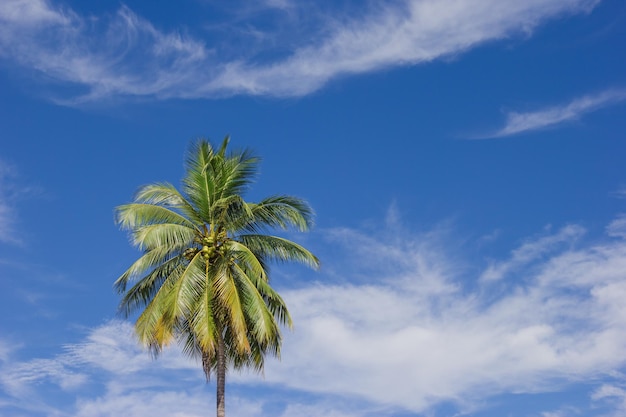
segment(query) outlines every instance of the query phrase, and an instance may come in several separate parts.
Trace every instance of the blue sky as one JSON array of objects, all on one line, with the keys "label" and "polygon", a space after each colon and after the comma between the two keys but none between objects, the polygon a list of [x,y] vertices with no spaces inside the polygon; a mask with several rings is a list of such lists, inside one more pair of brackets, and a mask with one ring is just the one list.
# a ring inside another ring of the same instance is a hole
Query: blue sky
[{"label": "blue sky", "polygon": [[171,348],[155,361],[134,342],[131,323],[118,317],[113,282],[138,255],[113,222],[113,207],[128,202],[139,185],[165,180],[177,184],[183,173],[183,157],[190,140],[205,136],[217,142],[230,133],[233,147],[252,147],[263,159],[260,176],[246,197],[252,202],[270,194],[294,194],[309,200],[316,212],[316,227],[308,234],[288,234],[322,258],[322,268],[316,272],[295,266],[273,267],[272,283],[284,295],[296,324],[293,332],[286,331],[281,361],[269,360],[264,374],[229,373],[226,408],[229,416],[442,417],[452,416],[515,417],[621,416],[626,414],[626,115],[626,4],[620,0],[396,0],[385,2],[264,0],[259,2],[198,0],[176,2],[3,0],[0,4],[0,219],[0,415],[74,417],[205,416],[214,413],[214,383],[205,384],[199,366]]}]

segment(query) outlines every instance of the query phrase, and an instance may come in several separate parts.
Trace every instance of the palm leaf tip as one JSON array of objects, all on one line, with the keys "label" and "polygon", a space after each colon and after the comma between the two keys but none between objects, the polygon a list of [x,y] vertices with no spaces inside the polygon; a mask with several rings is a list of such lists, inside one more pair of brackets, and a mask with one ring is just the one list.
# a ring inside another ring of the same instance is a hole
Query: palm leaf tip
[{"label": "palm leaf tip", "polygon": [[226,151],[226,149],[230,141],[230,135],[226,135],[223,140],[218,152],[220,155],[224,156]]}]

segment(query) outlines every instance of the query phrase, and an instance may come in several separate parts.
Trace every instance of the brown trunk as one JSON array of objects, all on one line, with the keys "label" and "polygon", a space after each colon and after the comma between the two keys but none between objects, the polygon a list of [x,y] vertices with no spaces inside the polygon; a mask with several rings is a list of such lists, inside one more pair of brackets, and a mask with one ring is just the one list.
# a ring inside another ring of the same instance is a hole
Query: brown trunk
[{"label": "brown trunk", "polygon": [[225,345],[223,335],[218,330],[217,362],[217,368],[216,372],[217,374],[217,417],[225,417],[225,375],[226,371],[225,354]]}]

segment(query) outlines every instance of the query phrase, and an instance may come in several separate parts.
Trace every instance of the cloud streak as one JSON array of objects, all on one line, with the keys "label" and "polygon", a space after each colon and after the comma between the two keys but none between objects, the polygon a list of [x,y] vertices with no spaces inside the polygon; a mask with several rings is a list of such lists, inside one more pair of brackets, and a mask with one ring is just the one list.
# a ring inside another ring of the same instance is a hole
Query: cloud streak
[{"label": "cloud streak", "polygon": [[24,198],[28,198],[40,195],[43,191],[37,187],[23,183],[19,170],[12,164],[0,158],[0,243],[5,243],[19,246],[24,244],[25,240],[18,227],[19,223],[19,218],[18,205]]},{"label": "cloud streak", "polygon": [[[8,0],[0,8],[0,53],[3,58],[64,83],[70,83],[83,88],[83,92],[71,97],[62,97],[68,102],[95,101],[118,96],[169,98],[219,97],[240,94],[285,97],[303,96],[318,90],[332,80],[341,76],[364,73],[400,66],[414,65],[461,53],[482,44],[522,33],[527,34],[545,21],[568,15],[589,12],[600,0],[530,0],[523,2],[492,0],[463,1],[445,0],[409,0],[371,7],[354,18],[347,15],[324,18],[295,41],[275,32],[256,37],[272,40],[252,50],[198,39],[180,32],[166,33],[124,6],[111,18],[87,18],[45,0]],[[292,3],[268,2],[268,8],[289,4],[290,14],[305,13]],[[284,48],[287,44],[290,51],[269,60],[258,57]]]},{"label": "cloud streak", "polygon": [[584,115],[602,108],[622,102],[626,99],[626,89],[610,89],[594,95],[588,95],[575,99],[568,103],[561,105],[547,108],[532,112],[521,113],[517,112],[511,112],[506,115],[506,123],[503,128],[494,133],[486,135],[480,138],[499,138],[542,129],[555,126],[578,119]]},{"label": "cloud streak", "polygon": [[13,185],[13,180],[15,176],[15,172],[14,168],[0,159],[0,242],[15,244],[20,244],[21,242],[15,229],[16,221],[15,202],[16,192]]},{"label": "cloud streak", "polygon": [[[507,273],[514,271],[518,273],[523,270],[524,266],[548,254],[563,245],[572,244],[586,232],[582,227],[575,225],[570,225],[563,228],[556,234],[550,234],[537,239],[533,239],[523,244],[518,248],[512,251],[510,259],[502,262],[492,262],[479,278],[483,281],[489,281],[498,280],[507,275]],[[607,231],[614,229],[613,223],[607,227]]]}]

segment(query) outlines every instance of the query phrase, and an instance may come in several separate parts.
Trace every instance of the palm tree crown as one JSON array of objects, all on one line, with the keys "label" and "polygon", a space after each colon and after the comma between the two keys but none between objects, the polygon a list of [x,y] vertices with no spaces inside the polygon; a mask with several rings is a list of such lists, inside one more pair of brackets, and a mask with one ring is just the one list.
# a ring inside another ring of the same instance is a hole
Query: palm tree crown
[{"label": "palm tree crown", "polygon": [[312,253],[292,241],[265,233],[268,229],[294,227],[302,231],[308,230],[312,223],[312,211],[305,201],[291,196],[272,196],[255,203],[245,202],[242,195],[256,174],[259,160],[248,150],[227,153],[228,136],[217,150],[206,140],[197,141],[190,149],[186,161],[186,173],[182,183],[182,192],[166,182],[144,186],[137,193],[133,202],[116,208],[116,220],[121,228],[129,231],[132,244],[144,252],[115,282],[116,289],[124,295],[119,307],[126,316],[142,309],[135,326],[139,340],[156,354],[175,339],[182,340],[186,354],[200,355],[207,378],[215,370],[218,380],[218,416],[224,416],[223,392],[225,367],[229,364],[234,367],[251,366],[258,370],[262,369],[264,354],[279,355],[281,342],[280,324],[291,326],[291,319],[284,301],[269,284],[267,263],[271,261],[295,261],[317,269],[319,261]]}]

